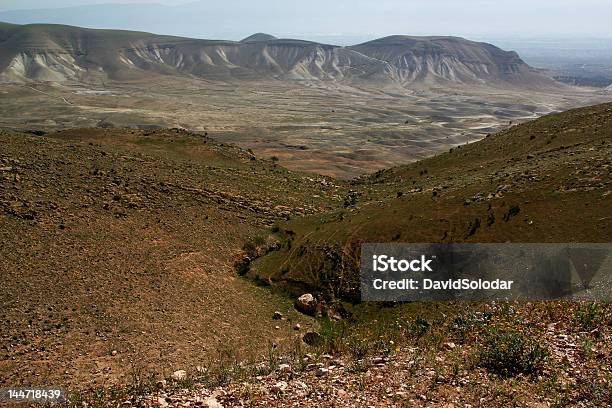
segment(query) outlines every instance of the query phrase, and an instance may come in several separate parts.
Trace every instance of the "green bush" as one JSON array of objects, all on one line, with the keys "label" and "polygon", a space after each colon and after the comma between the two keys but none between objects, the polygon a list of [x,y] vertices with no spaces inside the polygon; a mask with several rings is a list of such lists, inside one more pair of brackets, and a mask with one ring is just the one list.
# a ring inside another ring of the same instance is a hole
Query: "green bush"
[{"label": "green bush", "polygon": [[527,335],[519,331],[513,330],[502,330],[495,328],[490,328],[485,333],[482,346],[482,350],[479,355],[480,365],[490,371],[504,377],[511,377],[521,374],[533,374],[540,371],[546,359],[548,354],[547,350],[534,339]]},{"label": "green bush", "polygon": [[243,249],[248,257],[254,259],[264,255],[269,252],[272,247],[272,243],[268,242],[264,236],[258,235],[246,241],[243,246]]},{"label": "green bush", "polygon": [[428,321],[421,317],[417,317],[414,322],[410,325],[410,332],[417,337],[421,337],[425,335],[429,330],[430,328],[430,324]]},{"label": "green bush", "polygon": [[600,307],[598,303],[592,302],[588,302],[580,305],[576,310],[574,314],[574,322],[576,326],[585,331],[591,331],[598,327],[599,325],[603,323],[604,318],[604,314]]}]

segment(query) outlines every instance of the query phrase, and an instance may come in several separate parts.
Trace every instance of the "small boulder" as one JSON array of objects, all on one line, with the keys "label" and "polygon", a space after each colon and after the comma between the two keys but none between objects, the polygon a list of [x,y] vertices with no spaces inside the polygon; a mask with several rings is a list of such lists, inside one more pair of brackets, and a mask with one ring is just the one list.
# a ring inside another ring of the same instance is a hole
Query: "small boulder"
[{"label": "small boulder", "polygon": [[281,320],[283,318],[283,314],[281,312],[277,311],[275,311],[273,315],[273,320]]},{"label": "small boulder", "polygon": [[316,313],[317,302],[312,294],[304,294],[296,300],[295,307],[300,312],[305,314],[314,316]]}]

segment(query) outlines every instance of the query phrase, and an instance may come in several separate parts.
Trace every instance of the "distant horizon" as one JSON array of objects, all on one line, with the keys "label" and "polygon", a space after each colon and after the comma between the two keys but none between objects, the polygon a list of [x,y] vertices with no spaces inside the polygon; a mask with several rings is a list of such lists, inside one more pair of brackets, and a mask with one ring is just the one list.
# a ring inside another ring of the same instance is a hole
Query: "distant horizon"
[{"label": "distant horizon", "polygon": [[226,0],[222,3],[209,1],[165,0],[63,0],[47,1],[25,0],[3,0],[0,10],[0,21],[19,24],[40,23],[63,24],[90,28],[131,30],[195,38],[238,40],[257,32],[264,32],[284,38],[334,39],[344,45],[363,39],[379,38],[391,35],[413,35],[417,36],[444,35],[461,37],[481,41],[500,40],[535,41],[612,41],[612,31],[607,16],[612,15],[612,4],[605,0],[543,0],[535,3],[527,0],[503,1],[476,0],[461,2],[449,0],[381,0],[374,2],[362,0],[326,2],[322,0],[313,0],[307,4],[288,4],[279,0],[263,0],[256,3],[240,0]]},{"label": "distant horizon", "polygon": [[465,35],[450,33],[422,34],[407,32],[357,34],[319,34],[292,32],[282,33],[271,31],[256,30],[234,35],[224,36],[207,35],[203,36],[191,36],[175,34],[158,30],[145,30],[133,28],[121,28],[61,23],[45,22],[18,23],[0,19],[0,23],[23,25],[60,25],[77,27],[87,29],[144,32],[156,35],[163,35],[206,40],[224,40],[237,42],[250,36],[259,33],[271,35],[279,39],[297,39],[323,43],[327,40],[337,40],[333,42],[326,42],[330,45],[347,46],[382,38],[399,35],[403,36],[426,37],[455,37],[480,42],[490,42],[496,40],[521,42],[526,44],[530,42],[534,44],[541,45],[548,43],[556,43],[562,40],[564,44],[571,43],[580,43],[586,41],[601,42],[612,47],[612,37],[601,37],[591,36],[579,37],[573,36],[543,37],[503,35],[488,36],[484,35]]}]

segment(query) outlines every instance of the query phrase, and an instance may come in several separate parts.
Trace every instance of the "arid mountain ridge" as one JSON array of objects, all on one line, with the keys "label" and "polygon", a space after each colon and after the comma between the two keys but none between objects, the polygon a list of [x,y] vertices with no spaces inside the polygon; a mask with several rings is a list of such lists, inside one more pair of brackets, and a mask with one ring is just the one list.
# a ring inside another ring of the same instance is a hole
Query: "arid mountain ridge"
[{"label": "arid mountain ridge", "polygon": [[329,80],[349,83],[386,82],[408,85],[478,84],[491,86],[554,87],[557,83],[524,62],[515,52],[502,50],[490,44],[471,41],[455,37],[429,37],[391,36],[353,46],[344,47],[294,39],[278,39],[270,35],[259,33],[239,41],[207,40],[158,35],[141,32],[87,29],[69,26],[40,24],[22,25],[0,23],[0,82],[115,80],[119,81],[138,80],[154,74],[171,75],[182,75],[210,80],[250,80],[271,79],[294,80]]}]

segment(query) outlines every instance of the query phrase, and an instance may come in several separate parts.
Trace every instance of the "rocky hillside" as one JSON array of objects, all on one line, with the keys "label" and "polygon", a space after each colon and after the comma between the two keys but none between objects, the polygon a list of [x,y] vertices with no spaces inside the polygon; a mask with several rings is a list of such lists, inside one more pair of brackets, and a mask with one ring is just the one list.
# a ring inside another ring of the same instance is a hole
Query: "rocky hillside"
[{"label": "rocky hillside", "polygon": [[1,320],[0,327],[0,386],[35,383],[44,378],[46,382],[86,388],[93,384],[124,382],[141,371],[171,372],[173,367],[199,365],[228,349],[234,355],[266,352],[271,342],[280,342],[294,331],[291,325],[280,326],[270,318],[277,309],[306,328],[313,323],[293,312],[291,301],[236,277],[233,264],[244,243],[259,236],[259,229],[283,219],[326,210],[341,202],[343,189],[328,179],[288,172],[269,161],[257,160],[250,152],[198,135],[176,130],[155,131],[83,129],[42,136],[0,131],[0,275],[4,281],[0,288]]},{"label": "rocky hillside", "polygon": [[[349,182],[291,172],[237,147],[182,130],[78,129],[51,134],[0,132],[0,273],[4,280],[0,288],[0,387],[48,382],[68,386],[73,407],[286,406],[463,406],[602,407],[611,405],[612,313],[609,304],[556,302],[467,304],[459,303],[358,304],[354,283],[361,242],[611,242],[612,223],[612,103],[542,117],[418,163],[386,170]],[[312,305],[315,318],[301,313],[302,302]],[[278,289],[305,295],[296,301]]]},{"label": "rocky hillside", "polygon": [[1,23],[0,28],[0,80],[14,82],[33,81],[57,81],[103,79],[126,80],[142,78],[152,74],[175,75],[186,75],[212,80],[248,79],[327,80],[350,82],[377,81],[403,84],[479,84],[495,86],[555,86],[555,82],[526,65],[516,53],[503,51],[493,45],[473,42],[459,38],[435,37],[389,37],[352,47],[342,47],[298,40],[279,39],[261,32],[239,42],[201,40],[122,31],[96,30],[56,25],[14,25]]}]

